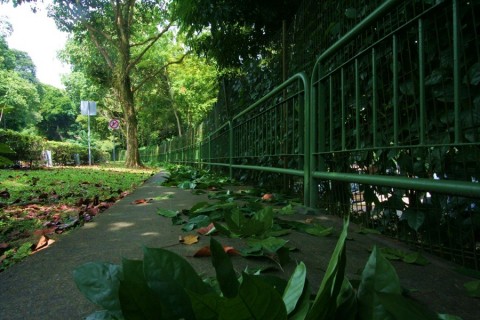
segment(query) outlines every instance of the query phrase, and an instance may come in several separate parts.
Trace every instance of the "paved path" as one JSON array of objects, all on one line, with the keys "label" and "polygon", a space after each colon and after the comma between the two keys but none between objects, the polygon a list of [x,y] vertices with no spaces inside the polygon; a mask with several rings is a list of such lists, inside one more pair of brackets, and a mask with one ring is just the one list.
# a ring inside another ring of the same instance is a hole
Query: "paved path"
[{"label": "paved path", "polygon": [[[122,258],[142,258],[142,246],[155,247],[163,247],[173,245],[170,249],[185,257],[199,272],[209,274],[212,270],[209,258],[192,258],[193,253],[199,248],[208,244],[208,238],[204,236],[198,244],[191,246],[177,245],[179,235],[184,234],[178,226],[172,226],[171,221],[156,214],[158,207],[174,210],[187,209],[197,202],[206,200],[205,196],[192,195],[189,191],[164,187],[159,184],[164,178],[164,173],[159,173],[151,178],[132,194],[119,201],[109,209],[81,228],[75,230],[64,236],[49,248],[39,252],[0,274],[0,320],[82,319],[96,310],[95,306],[83,297],[77,289],[72,278],[73,269],[84,263],[94,261],[104,261],[120,263]],[[414,266],[399,262],[394,264],[403,286],[407,288],[418,289],[414,296],[419,300],[430,305],[433,310],[442,313],[449,313],[462,316],[464,320],[473,320],[480,319],[480,300],[467,297],[463,290],[463,283],[470,279],[453,272],[453,265],[430,256],[426,255],[433,263],[425,267]],[[300,248],[293,255],[294,260],[306,262],[310,282],[314,288],[318,287],[336,241],[336,237],[318,238],[294,232],[287,237],[291,245]],[[363,269],[373,242],[383,246],[402,247],[398,244],[382,237],[357,234],[353,225],[347,245],[347,273],[351,279],[357,277],[358,271]],[[233,262],[237,270],[241,271],[247,266],[257,266],[268,262],[245,259],[241,257],[234,257]],[[341,221],[333,217],[315,217],[323,220],[324,225],[334,225],[337,231],[341,229]],[[150,203],[141,205],[131,204],[135,199],[157,198]],[[222,239],[221,243],[242,246],[241,239]],[[291,263],[282,274],[286,277],[290,275],[295,263]]]}]

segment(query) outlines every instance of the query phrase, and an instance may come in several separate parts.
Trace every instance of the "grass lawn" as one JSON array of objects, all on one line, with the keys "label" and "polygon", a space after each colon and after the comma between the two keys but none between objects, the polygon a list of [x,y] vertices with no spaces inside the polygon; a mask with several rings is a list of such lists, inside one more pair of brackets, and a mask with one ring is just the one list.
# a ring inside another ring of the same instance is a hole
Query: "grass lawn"
[{"label": "grass lawn", "polygon": [[20,260],[29,255],[32,251],[39,250],[61,234],[67,231],[93,219],[97,215],[140,185],[156,171],[152,169],[128,169],[117,166],[68,167],[33,170],[20,170],[0,169],[0,272]]}]

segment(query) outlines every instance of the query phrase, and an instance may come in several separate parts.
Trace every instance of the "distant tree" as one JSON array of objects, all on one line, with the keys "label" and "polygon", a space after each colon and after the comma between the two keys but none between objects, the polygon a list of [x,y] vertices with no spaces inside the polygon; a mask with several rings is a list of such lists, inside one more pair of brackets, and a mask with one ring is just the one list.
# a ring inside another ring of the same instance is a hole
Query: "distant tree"
[{"label": "distant tree", "polygon": [[11,35],[13,30],[11,24],[7,20],[0,17],[0,127],[18,131],[31,130],[40,120],[40,116],[38,111],[39,105],[39,97],[37,87],[38,81],[35,75],[35,67],[30,56],[25,52],[9,48],[6,38]]},{"label": "distant tree", "polygon": [[36,86],[27,80],[23,79],[17,72],[10,70],[0,70],[0,127],[18,131],[22,131],[34,127],[40,120],[40,115],[38,111],[40,101]]},{"label": "distant tree", "polygon": [[193,127],[199,124],[210,110],[216,101],[218,89],[216,67],[211,64],[207,64],[202,58],[195,56],[188,56],[182,64],[169,66],[165,72],[165,76],[169,87],[171,102],[181,118],[183,118],[187,127]]},{"label": "distant tree", "polygon": [[26,52],[14,49],[12,49],[12,53],[14,54],[15,58],[15,65],[14,70],[23,78],[31,82],[32,83],[37,84],[38,80],[36,77],[36,67],[31,58]]},{"label": "distant tree", "polygon": [[69,133],[75,126],[76,117],[79,112],[77,108],[64,90],[61,90],[52,86],[43,84],[40,105],[40,112],[42,119],[37,125],[40,134],[44,135],[47,139],[52,140],[62,141],[70,137]]},{"label": "distant tree", "polygon": [[13,70],[15,66],[15,56],[14,52],[10,49],[6,40],[7,37],[10,36],[13,31],[12,27],[9,21],[3,19],[0,15],[0,70]]}]

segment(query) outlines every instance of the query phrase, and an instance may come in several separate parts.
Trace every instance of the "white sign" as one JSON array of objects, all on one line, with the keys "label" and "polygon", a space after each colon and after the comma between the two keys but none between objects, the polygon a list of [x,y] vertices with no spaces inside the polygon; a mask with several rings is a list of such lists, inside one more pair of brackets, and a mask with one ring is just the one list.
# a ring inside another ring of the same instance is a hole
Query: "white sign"
[{"label": "white sign", "polygon": [[90,116],[96,115],[96,102],[92,101],[81,101],[81,114],[84,115],[92,115]]},{"label": "white sign", "polygon": [[109,129],[110,129],[114,130],[119,129],[120,123],[121,122],[117,119],[113,119],[109,121]]}]

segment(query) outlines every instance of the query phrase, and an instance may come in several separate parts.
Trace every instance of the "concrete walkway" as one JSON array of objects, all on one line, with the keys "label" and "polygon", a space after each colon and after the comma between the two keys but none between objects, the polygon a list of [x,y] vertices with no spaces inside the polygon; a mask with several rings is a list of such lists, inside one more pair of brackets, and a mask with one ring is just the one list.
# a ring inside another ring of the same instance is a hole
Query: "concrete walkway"
[{"label": "concrete walkway", "polygon": [[[186,190],[159,186],[165,174],[159,173],[148,180],[145,184],[85,225],[63,236],[49,248],[39,252],[0,274],[0,320],[59,319],[82,319],[98,309],[78,292],[71,273],[76,267],[86,262],[101,261],[120,263],[123,257],[133,259],[142,257],[142,247],[167,247],[183,256],[202,274],[212,274],[213,269],[209,258],[192,258],[193,253],[201,247],[208,245],[209,237],[202,237],[199,243],[189,246],[178,244],[178,237],[185,234],[179,226],[173,226],[170,220],[156,214],[158,208],[175,210],[188,209],[198,202],[208,200],[205,195],[197,196]],[[472,279],[463,276],[453,271],[454,265],[425,254],[432,263],[425,267],[410,265],[400,262],[393,262],[404,288],[415,289],[414,297],[437,312],[455,314],[466,320],[480,319],[480,300],[467,297],[462,284]],[[286,237],[291,245],[300,249],[292,254],[295,261],[304,261],[307,266],[309,280],[316,291],[321,280],[338,237],[318,238],[295,232]],[[404,249],[401,244],[379,236],[363,235],[356,232],[356,227],[352,225],[347,246],[347,272],[350,279],[358,278],[358,271],[363,269],[373,244],[395,247]],[[233,257],[233,263],[238,272],[248,266],[273,266],[268,261],[247,259],[240,257]],[[338,233],[341,229],[342,222],[335,217],[317,216],[325,226],[334,226]],[[224,244],[239,247],[244,245],[241,239],[218,238]],[[290,263],[283,272],[276,272],[288,278],[296,264]],[[135,199],[154,198],[150,203],[138,205],[132,203]],[[304,220],[305,216],[297,217]]]}]

